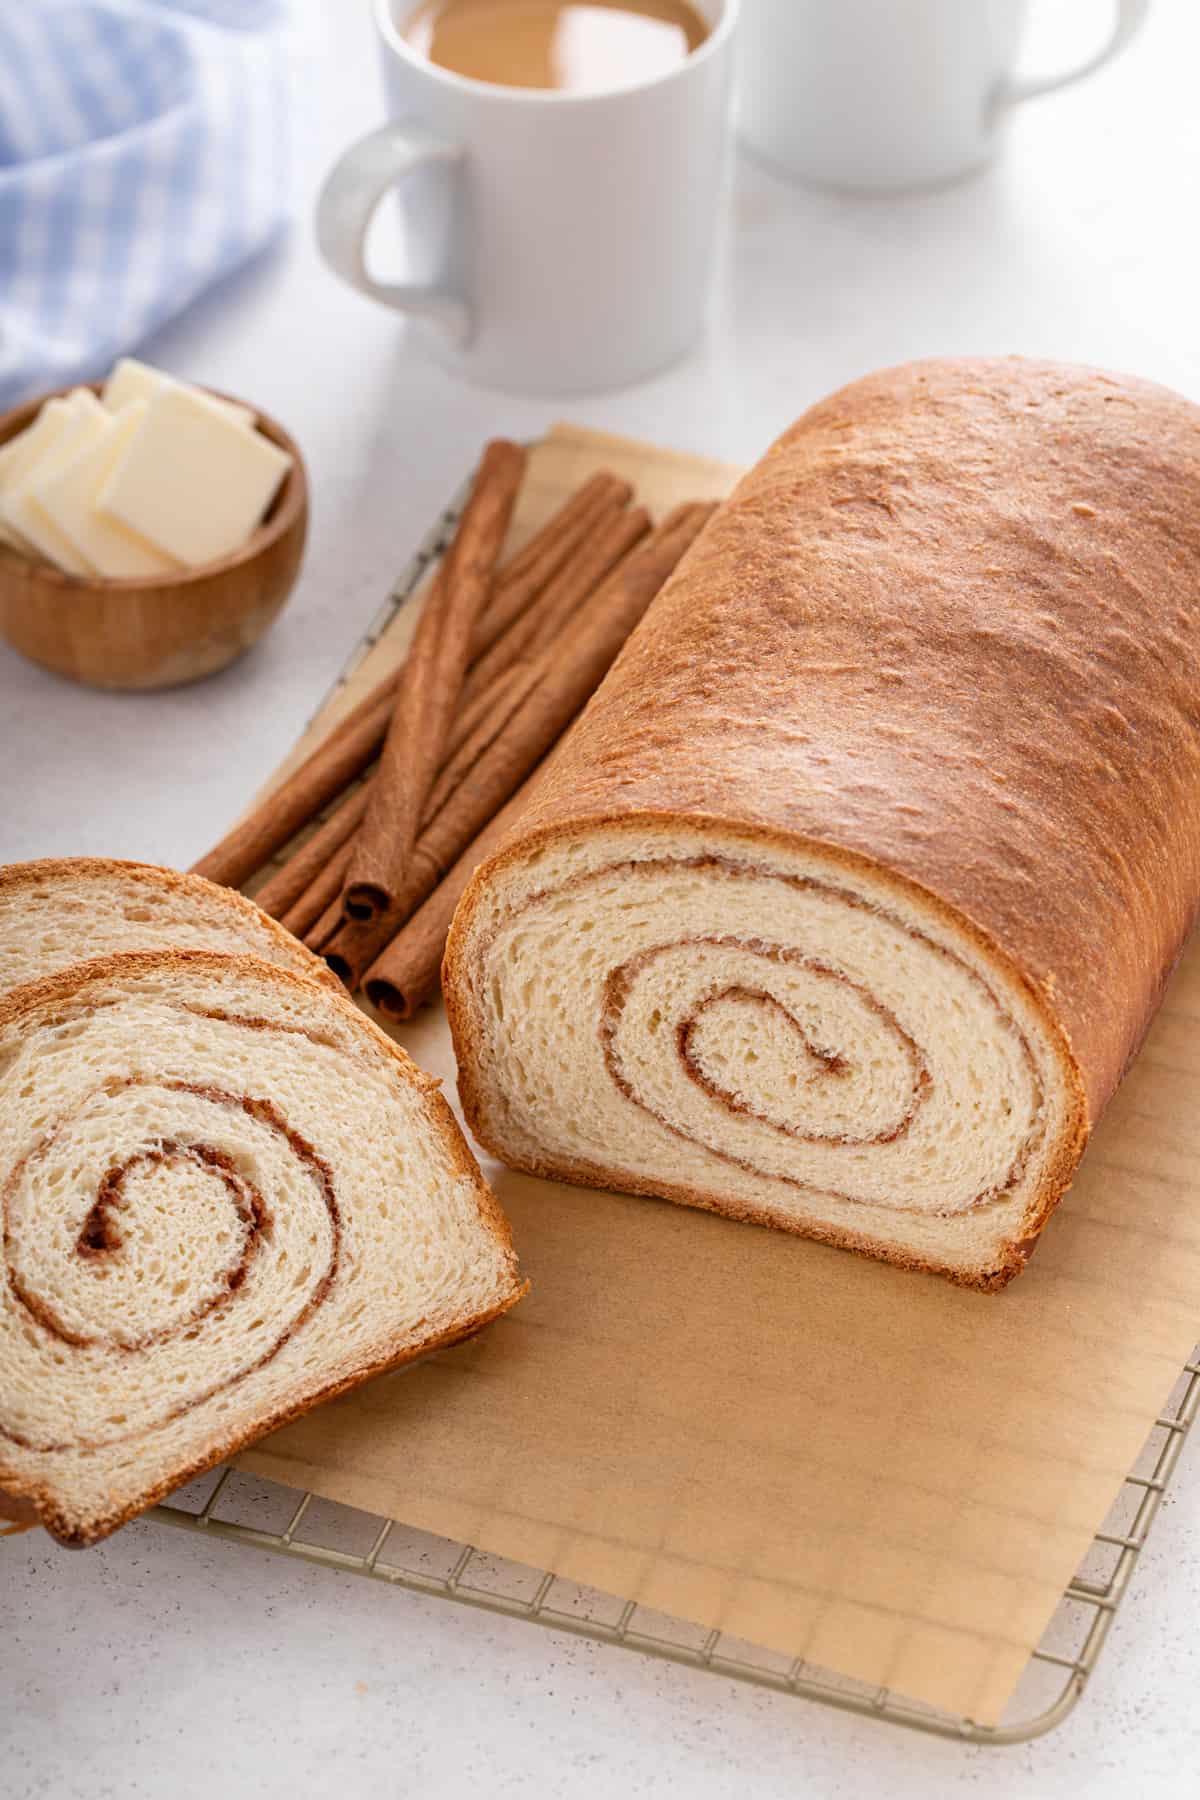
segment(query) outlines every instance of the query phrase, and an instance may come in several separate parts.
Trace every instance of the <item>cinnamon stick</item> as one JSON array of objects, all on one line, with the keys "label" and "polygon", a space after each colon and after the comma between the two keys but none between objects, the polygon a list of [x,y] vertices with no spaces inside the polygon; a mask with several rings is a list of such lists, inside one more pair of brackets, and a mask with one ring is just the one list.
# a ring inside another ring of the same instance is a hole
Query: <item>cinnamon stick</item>
[{"label": "cinnamon stick", "polygon": [[[254,896],[257,906],[278,920],[284,921],[313,881],[326,869],[335,853],[348,843],[362,821],[367,806],[368,787],[364,784],[351,792],[306,842],[263,886]],[[348,853],[342,864],[343,872],[348,863]],[[303,929],[313,922],[310,917]]]},{"label": "cinnamon stick", "polygon": [[472,666],[461,699],[467,705],[504,668],[511,665],[535,643],[546,642],[558,633],[589,595],[650,528],[649,514],[640,506],[628,510],[613,505],[601,513],[591,536],[580,553]]},{"label": "cinnamon stick", "polygon": [[514,622],[568,562],[605,512],[627,505],[632,496],[631,484],[603,471],[590,478],[500,571],[491,598],[477,626],[471,654],[476,659]]},{"label": "cinnamon stick", "polygon": [[[421,820],[422,829],[473,762],[524,699],[530,688],[530,663],[536,652],[559,636],[564,623],[627,549],[649,529],[649,517],[641,507],[624,514],[614,507],[610,496],[600,516],[593,512],[589,522],[594,534],[577,564],[561,571],[542,597],[521,616],[519,634],[511,630],[495,641],[492,653],[472,669],[464,685],[461,707],[451,726],[442,765]],[[320,849],[311,848],[326,830],[325,826],[256,897],[258,903],[298,936],[307,936],[330,907],[334,896],[332,858],[336,852],[336,881],[343,887],[351,855],[340,848],[361,820],[368,802],[352,796],[334,815]],[[506,668],[507,657],[523,643],[526,649]],[[455,772],[451,780],[447,771],[453,762]],[[347,810],[355,822],[347,826]]]},{"label": "cinnamon stick", "polygon": [[437,584],[424,609],[396,690],[392,717],[346,879],[342,902],[351,916],[368,921],[378,916],[401,892],[405,867],[416,841],[422,809],[440,763],[450,722],[459,701],[477,622],[488,599],[525,466],[526,452],[506,440],[494,440],[485,447],[473,487]]},{"label": "cinnamon stick", "polygon": [[364,703],[317,747],[312,754],[202,859],[193,865],[192,871],[224,886],[239,887],[374,760],[391,716],[394,700],[386,693],[381,697],[368,696],[370,707]]},{"label": "cinnamon stick", "polygon": [[[513,718],[535,693],[544,675],[541,649],[549,651],[552,646],[547,645],[512,666],[479,699],[479,704],[464,713],[464,723],[471,724],[446,759],[430,793],[423,825],[429,824],[475,767],[495,739],[506,729]],[[557,641],[559,654],[569,655],[569,642],[560,636]]]},{"label": "cinnamon stick", "polygon": [[493,852],[524,807],[538,774],[536,770],[463,852],[440,883],[405,924],[364,975],[363,986],[368,999],[387,1018],[396,1022],[410,1019],[438,985],[441,964],[454,911],[476,869]]},{"label": "cinnamon stick", "polygon": [[328,912],[306,939],[352,989],[407,918],[527,776],[597,686],[645,610],[714,510],[709,504],[680,507],[640,547],[630,553],[580,610],[565,638],[539,653],[539,678],[527,702],[504,726],[417,840],[394,898],[384,913],[369,921],[343,917],[334,929]]},{"label": "cinnamon stick", "polygon": [[[297,936],[303,937],[341,893],[352,852],[351,841],[365,814],[370,794],[366,783],[350,793],[311,838],[255,896],[256,903]],[[486,721],[491,723],[489,742],[524,698],[527,664],[522,663],[501,674],[453,723],[442,768],[423,812],[422,826],[427,824],[446,796],[446,770],[452,766],[457,769],[463,748],[476,740]]]},{"label": "cinnamon stick", "polygon": [[[397,667],[382,678],[336,725],[292,774],[194,865],[192,870],[222,885],[239,887],[376,757],[387,731],[402,670]],[[623,505],[629,496],[629,485],[603,472],[583,485],[500,571],[491,603],[477,625],[471,656],[482,655],[540,593],[612,504]]]},{"label": "cinnamon stick", "polygon": [[345,877],[353,851],[352,837],[336,851],[280,921],[293,935],[306,939],[316,931],[327,938],[342,918],[341,898]]},{"label": "cinnamon stick", "polygon": [[[471,672],[463,692],[463,707],[454,737],[430,795],[426,824],[457,786],[541,680],[540,652],[561,643],[571,619],[606,576],[650,530],[650,516],[643,507],[613,516],[595,537],[577,568],[546,594],[547,606],[540,605],[530,619],[531,629],[519,633],[526,647],[507,669],[499,665],[504,660],[485,656]],[[516,647],[511,634],[504,642],[506,648]]]}]

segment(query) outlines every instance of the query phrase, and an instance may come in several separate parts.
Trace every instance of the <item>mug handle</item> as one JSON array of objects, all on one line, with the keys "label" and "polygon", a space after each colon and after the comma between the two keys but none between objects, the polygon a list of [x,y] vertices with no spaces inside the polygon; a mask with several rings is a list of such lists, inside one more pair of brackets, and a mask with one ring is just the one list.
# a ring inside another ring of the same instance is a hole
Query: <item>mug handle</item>
[{"label": "mug handle", "polygon": [[342,155],[329,172],[318,197],[315,219],[317,245],[327,264],[352,287],[397,310],[436,321],[459,344],[469,336],[470,314],[461,297],[435,284],[379,282],[369,272],[366,261],[366,236],[376,208],[396,183],[431,167],[460,165],[465,155],[461,147],[389,124],[357,141]]},{"label": "mug handle", "polygon": [[993,113],[1025,101],[1069,86],[1091,75],[1123,50],[1142,27],[1149,11],[1150,0],[1118,0],[1114,27],[1111,37],[1095,54],[1077,67],[1057,75],[1009,78],[1000,82],[992,97]]}]

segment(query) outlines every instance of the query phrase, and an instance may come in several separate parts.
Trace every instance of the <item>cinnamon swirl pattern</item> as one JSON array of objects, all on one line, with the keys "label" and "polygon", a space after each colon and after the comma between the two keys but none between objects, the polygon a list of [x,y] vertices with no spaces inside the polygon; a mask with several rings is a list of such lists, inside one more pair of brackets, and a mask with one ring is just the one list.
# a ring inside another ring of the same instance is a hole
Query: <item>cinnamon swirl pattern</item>
[{"label": "cinnamon swirl pattern", "polygon": [[1010,1267],[1032,1184],[1044,1177],[1055,1139],[1055,1064],[1046,1031],[1017,980],[1004,982],[963,928],[851,860],[726,832],[613,826],[503,855],[467,895],[449,947],[448,987],[469,1123],[505,1160],[539,1173],[672,1198],[993,1283]]},{"label": "cinnamon swirl pattern", "polygon": [[68,1542],[89,1542],[192,1472],[325,1394],[473,1328],[513,1303],[518,1291],[508,1233],[437,1090],[347,1002],[323,986],[254,959],[196,952],[123,955],[18,991],[0,1004],[0,1196],[4,1275],[0,1322],[0,1490],[35,1505],[47,1525]]}]

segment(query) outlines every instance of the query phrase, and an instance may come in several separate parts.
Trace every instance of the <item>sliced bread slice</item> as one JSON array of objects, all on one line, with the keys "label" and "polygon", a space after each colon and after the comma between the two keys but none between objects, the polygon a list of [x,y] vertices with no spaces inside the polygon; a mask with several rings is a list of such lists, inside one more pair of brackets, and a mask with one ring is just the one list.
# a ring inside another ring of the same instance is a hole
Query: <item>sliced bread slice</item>
[{"label": "sliced bread slice", "polygon": [[522,1291],[507,1225],[436,1085],[338,992],[258,959],[191,950],[130,953],[62,972],[0,998],[0,1162],[5,1278],[0,1295],[0,1511],[38,1519],[65,1544],[89,1545],[186,1480],[259,1435],[378,1372],[470,1335],[513,1305]]},{"label": "sliced bread slice", "polygon": [[101,858],[43,859],[0,867],[0,994],[85,960],[129,951],[175,948],[207,949],[229,954],[250,954],[341,988],[328,966],[244,896],[196,876],[152,865]]}]

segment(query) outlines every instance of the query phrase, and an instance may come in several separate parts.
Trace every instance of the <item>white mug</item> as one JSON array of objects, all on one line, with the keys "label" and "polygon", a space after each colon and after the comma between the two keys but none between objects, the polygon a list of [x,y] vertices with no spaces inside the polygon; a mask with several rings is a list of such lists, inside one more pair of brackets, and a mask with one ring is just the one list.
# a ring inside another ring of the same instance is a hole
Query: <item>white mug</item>
[{"label": "white mug", "polygon": [[1102,49],[1074,69],[1048,78],[1021,78],[1015,71],[1028,0],[744,0],[740,52],[739,129],[745,144],[790,174],[817,185],[859,190],[892,191],[936,185],[970,173],[987,162],[997,148],[1004,123],[1017,103],[1068,85],[1094,72],[1127,44],[1144,20],[1150,0],[1119,0],[1113,33]]},{"label": "white mug", "polygon": [[[642,378],[686,353],[703,330],[725,200],[733,35],[739,0],[696,0],[712,29],[687,59],[664,74],[619,89],[578,93],[499,86],[460,76],[426,60],[404,39],[400,28],[417,0],[374,0],[390,123],[352,146],[330,172],[318,201],[316,223],[319,249],[335,271],[361,292],[421,321],[426,345],[440,362],[480,384],[533,393],[559,393],[624,385]],[[430,271],[427,281],[381,283],[367,270],[366,238],[375,208],[398,183],[410,262]]]}]

